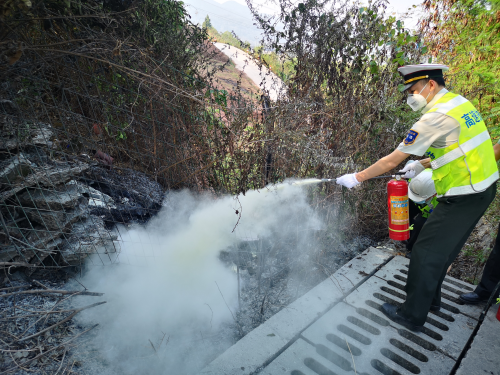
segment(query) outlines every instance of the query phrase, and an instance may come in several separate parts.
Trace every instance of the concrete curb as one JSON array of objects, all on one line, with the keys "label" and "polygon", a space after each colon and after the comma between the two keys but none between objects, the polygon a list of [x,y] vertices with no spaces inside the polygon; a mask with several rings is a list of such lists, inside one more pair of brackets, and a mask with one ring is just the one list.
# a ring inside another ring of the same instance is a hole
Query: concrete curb
[{"label": "concrete curb", "polygon": [[498,305],[492,305],[489,310],[479,330],[470,347],[457,370],[456,375],[482,375],[486,374],[493,375],[500,375],[500,322],[496,318],[496,314],[498,309]]}]

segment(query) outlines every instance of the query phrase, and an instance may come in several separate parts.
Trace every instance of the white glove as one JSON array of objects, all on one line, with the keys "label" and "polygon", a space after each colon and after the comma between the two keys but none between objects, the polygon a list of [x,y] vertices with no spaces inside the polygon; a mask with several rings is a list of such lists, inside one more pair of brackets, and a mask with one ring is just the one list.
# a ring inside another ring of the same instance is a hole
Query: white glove
[{"label": "white glove", "polygon": [[408,179],[409,179],[413,178],[425,170],[425,168],[419,161],[415,161],[411,163],[407,163],[407,165],[401,170],[398,172],[407,172],[401,177]]},{"label": "white glove", "polygon": [[355,174],[346,174],[336,179],[336,183],[340,185],[344,186],[350,189],[357,185],[361,183],[356,179]]}]

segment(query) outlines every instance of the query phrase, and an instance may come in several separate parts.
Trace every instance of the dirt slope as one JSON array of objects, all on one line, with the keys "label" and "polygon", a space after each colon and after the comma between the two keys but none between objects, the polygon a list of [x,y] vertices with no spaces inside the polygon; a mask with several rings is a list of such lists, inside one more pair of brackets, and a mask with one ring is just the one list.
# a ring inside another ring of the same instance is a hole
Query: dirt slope
[{"label": "dirt slope", "polygon": [[258,101],[261,91],[259,87],[244,73],[238,70],[235,65],[227,56],[214,46],[212,45],[208,52],[213,56],[212,60],[215,67],[220,67],[226,64],[223,70],[219,71],[215,74],[214,85],[217,89],[228,91],[230,93],[236,93],[239,87],[244,97],[256,101]]}]

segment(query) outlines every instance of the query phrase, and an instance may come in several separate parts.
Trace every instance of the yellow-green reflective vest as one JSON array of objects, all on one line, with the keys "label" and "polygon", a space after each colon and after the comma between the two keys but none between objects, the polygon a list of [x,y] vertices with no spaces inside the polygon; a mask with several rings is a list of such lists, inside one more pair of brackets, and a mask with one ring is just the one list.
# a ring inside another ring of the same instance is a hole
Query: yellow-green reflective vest
[{"label": "yellow-green reflective vest", "polygon": [[459,95],[448,92],[440,98],[427,113],[435,112],[444,114],[453,118],[460,123],[460,133],[458,142],[443,148],[430,147],[425,154],[431,158],[432,175],[438,197],[471,194],[483,191],[500,178],[495,159],[491,140],[485,124],[479,113],[470,101]]}]

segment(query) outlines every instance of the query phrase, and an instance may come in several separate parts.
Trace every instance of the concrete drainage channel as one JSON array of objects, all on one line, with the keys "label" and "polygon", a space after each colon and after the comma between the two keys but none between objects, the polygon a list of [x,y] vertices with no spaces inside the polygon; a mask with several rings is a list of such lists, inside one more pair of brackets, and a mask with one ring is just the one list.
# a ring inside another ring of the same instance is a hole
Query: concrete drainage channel
[{"label": "concrete drainage channel", "polygon": [[243,338],[199,373],[205,375],[250,375],[255,373],[270,375],[286,374],[295,375],[333,375],[350,374],[365,375],[372,374],[395,375],[426,374],[447,375],[453,368],[477,323],[482,306],[460,305],[458,295],[473,290],[473,286],[447,276],[442,288],[442,311],[429,313],[423,332],[414,333],[386,318],[379,310],[382,303],[401,304],[405,298],[404,288],[409,260],[386,249],[369,248],[360,256],[347,263],[333,275]]},{"label": "concrete drainage channel", "polygon": [[386,375],[427,374],[449,374],[473,330],[480,313],[479,307],[462,306],[457,304],[458,294],[470,291],[470,286],[449,278],[443,286],[443,305],[441,311],[429,314],[422,333],[414,333],[387,319],[379,310],[382,303],[400,304],[405,300],[404,285],[406,278],[408,259],[396,257],[365,282],[303,332],[298,340],[266,367],[262,374],[282,374],[302,375],[317,374],[326,375],[354,373],[354,365],[358,375],[377,373]]}]

